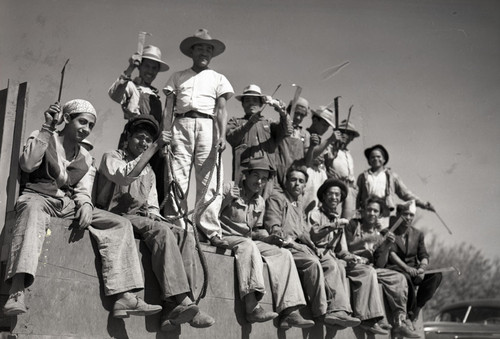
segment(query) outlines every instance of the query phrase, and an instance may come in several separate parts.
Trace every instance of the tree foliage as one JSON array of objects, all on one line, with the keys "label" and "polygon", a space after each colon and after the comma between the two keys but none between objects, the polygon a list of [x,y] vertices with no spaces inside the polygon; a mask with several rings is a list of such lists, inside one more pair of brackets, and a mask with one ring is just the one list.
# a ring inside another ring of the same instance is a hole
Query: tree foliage
[{"label": "tree foliage", "polygon": [[443,280],[441,285],[435,295],[426,305],[424,309],[424,320],[431,320],[442,307],[451,303],[472,299],[489,298],[487,299],[500,298],[500,257],[488,258],[478,249],[472,245],[465,243],[458,245],[450,246],[430,234],[426,235],[426,247],[431,257],[430,262],[432,268],[441,268],[453,266],[460,270],[461,275],[458,275],[453,272],[443,273]]}]

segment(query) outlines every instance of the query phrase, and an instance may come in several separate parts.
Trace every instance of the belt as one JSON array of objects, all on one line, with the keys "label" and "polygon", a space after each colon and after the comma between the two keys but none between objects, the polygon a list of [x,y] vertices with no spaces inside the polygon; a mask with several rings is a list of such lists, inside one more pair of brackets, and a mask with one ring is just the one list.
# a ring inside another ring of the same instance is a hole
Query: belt
[{"label": "belt", "polygon": [[198,118],[213,119],[213,116],[208,114],[202,113],[195,111],[189,111],[185,113],[179,113],[175,114],[175,117],[178,118]]}]

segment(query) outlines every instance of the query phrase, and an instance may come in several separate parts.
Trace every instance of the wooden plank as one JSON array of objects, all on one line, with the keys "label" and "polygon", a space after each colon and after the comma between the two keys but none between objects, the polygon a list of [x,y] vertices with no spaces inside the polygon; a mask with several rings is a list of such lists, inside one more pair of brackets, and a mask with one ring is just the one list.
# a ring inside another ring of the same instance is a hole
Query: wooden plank
[{"label": "wooden plank", "polygon": [[14,82],[9,81],[6,96],[4,92],[1,97],[5,97],[5,101],[2,104],[1,111],[3,128],[0,153],[1,154],[0,161],[0,232],[4,226],[4,222],[7,212],[8,190],[9,182],[11,177],[10,172],[14,133],[16,116],[16,112],[18,88],[18,84]]},{"label": "wooden plank", "polygon": [[[60,338],[145,338],[170,339],[197,338],[230,339],[234,338],[257,339],[275,338],[284,339],[300,339],[331,338],[345,339],[358,338],[387,338],[387,336],[368,336],[358,329],[338,329],[326,328],[319,324],[311,329],[303,330],[295,328],[285,331],[277,329],[272,322],[257,324],[248,324],[244,317],[244,307],[237,293],[237,283],[234,273],[234,260],[229,251],[222,251],[207,245],[201,245],[206,258],[210,272],[208,294],[200,303],[200,307],[215,318],[216,322],[212,327],[204,329],[195,329],[186,324],[181,326],[178,332],[159,332],[160,314],[147,317],[132,317],[125,319],[117,319],[110,317],[114,298],[104,296],[100,275],[101,267],[97,249],[88,232],[76,234],[70,229],[71,221],[53,218],[43,247],[36,278],[34,284],[27,290],[26,297],[28,312],[13,319],[12,334],[19,338],[35,338],[39,339]],[[147,288],[138,294],[148,302],[159,304],[159,287],[152,271],[149,250],[137,239]],[[263,307],[268,310],[272,309],[272,296],[268,292],[262,301]],[[200,274],[197,278],[197,286],[201,287],[203,278]],[[264,283],[269,291],[269,283],[267,275]]]},{"label": "wooden plank", "polygon": [[20,84],[9,81],[8,88],[2,91],[0,95],[0,110],[3,118],[1,122],[2,128],[1,142],[0,177],[0,244],[2,244],[0,254],[0,261],[5,261],[7,254],[7,250],[4,244],[8,242],[8,228],[13,218],[9,215],[13,213],[15,204],[19,193],[20,170],[18,165],[18,161],[23,142],[26,117],[25,111],[27,107],[28,85],[26,82]]}]

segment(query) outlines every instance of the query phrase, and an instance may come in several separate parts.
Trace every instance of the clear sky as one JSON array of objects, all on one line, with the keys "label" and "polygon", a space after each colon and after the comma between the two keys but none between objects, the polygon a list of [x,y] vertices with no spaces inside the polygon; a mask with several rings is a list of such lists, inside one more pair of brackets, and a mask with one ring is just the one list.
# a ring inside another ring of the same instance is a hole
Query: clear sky
[{"label": "clear sky", "polygon": [[[500,166],[500,1],[466,0],[444,1],[372,0],[246,1],[226,0],[184,1],[64,0],[0,0],[0,87],[6,88],[8,79],[30,83],[27,134],[41,125],[43,111],[56,100],[61,69],[66,59],[71,58],[66,70],[63,101],[75,98],[89,99],[99,112],[98,123],[90,139],[96,146],[94,154],[99,162],[103,152],[114,148],[124,123],[120,106],[109,99],[107,89],[126,67],[128,58],[136,49],[138,31],[153,33],[146,43],[160,47],[171,70],[158,76],[154,84],[161,89],[173,71],[191,67],[190,60],[181,53],[178,47],[181,40],[203,27],[227,45],[226,52],[212,60],[212,68],[226,75],[238,94],[247,84],[256,83],[268,94],[282,84],[276,96],[288,102],[293,94],[292,82],[299,84],[313,108],[330,102],[340,94],[341,118],[346,117],[349,106],[354,105],[351,119],[362,135],[351,144],[357,175],[368,166],[362,150],[377,143],[385,145],[390,154],[389,166],[402,177],[407,186],[424,200],[430,200],[453,231],[450,237],[433,213],[422,211],[417,226],[434,230],[436,236],[450,244],[468,242],[482,249],[489,255],[500,257],[500,182],[498,173]],[[348,61],[349,65],[327,80],[322,79],[322,71]],[[232,98],[228,104],[229,116],[243,116],[239,102]],[[226,180],[230,179],[230,148],[224,154]],[[266,115],[277,120],[277,113],[267,108]]]}]

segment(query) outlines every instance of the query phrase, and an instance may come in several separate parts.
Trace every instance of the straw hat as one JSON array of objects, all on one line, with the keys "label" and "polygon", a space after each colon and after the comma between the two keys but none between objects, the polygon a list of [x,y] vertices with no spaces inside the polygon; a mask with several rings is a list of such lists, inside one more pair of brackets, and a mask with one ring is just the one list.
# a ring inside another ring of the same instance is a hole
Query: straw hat
[{"label": "straw hat", "polygon": [[343,120],[340,124],[339,122],[338,130],[339,130],[346,133],[351,134],[355,137],[359,137],[360,135],[360,134],[355,128],[354,124],[353,124],[349,121],[348,123],[347,120]]},{"label": "straw hat", "polygon": [[334,129],[335,129],[334,118],[334,112],[328,108],[324,106],[321,106],[317,109],[312,111],[313,115],[324,120]]},{"label": "straw hat", "polygon": [[267,96],[263,95],[262,95],[260,87],[254,84],[251,84],[244,88],[243,93],[243,94],[235,96],[236,100],[241,101],[242,101],[242,98],[246,96],[251,96],[260,97],[263,99]]},{"label": "straw hat", "polygon": [[162,56],[161,51],[158,47],[150,45],[144,47],[142,55],[142,58],[144,58],[152,60],[158,62],[160,66],[159,72],[163,72],[169,70],[169,66],[164,62],[161,59]]}]

